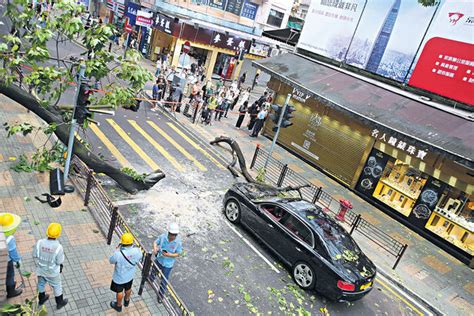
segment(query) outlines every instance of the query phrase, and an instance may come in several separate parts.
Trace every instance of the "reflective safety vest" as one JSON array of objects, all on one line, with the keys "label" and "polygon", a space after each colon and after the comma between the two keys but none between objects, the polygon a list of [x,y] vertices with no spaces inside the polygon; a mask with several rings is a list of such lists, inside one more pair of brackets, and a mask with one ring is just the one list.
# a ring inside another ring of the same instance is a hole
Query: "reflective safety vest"
[{"label": "reflective safety vest", "polygon": [[34,250],[33,257],[37,258],[37,275],[47,277],[54,277],[60,275],[60,264],[62,264],[64,260],[64,254],[62,245],[56,240],[41,239],[37,243]]}]

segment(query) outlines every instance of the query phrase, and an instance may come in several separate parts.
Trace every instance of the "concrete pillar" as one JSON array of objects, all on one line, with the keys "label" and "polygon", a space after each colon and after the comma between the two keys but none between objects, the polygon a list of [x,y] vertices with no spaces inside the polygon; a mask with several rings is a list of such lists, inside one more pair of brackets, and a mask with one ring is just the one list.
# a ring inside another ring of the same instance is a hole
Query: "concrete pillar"
[{"label": "concrete pillar", "polygon": [[179,62],[179,59],[184,42],[182,39],[178,39],[174,47],[174,50],[172,58],[171,66],[177,67]]},{"label": "concrete pillar", "polygon": [[206,60],[206,80],[208,80],[212,78],[213,71],[215,64],[217,60],[218,52],[217,50],[209,50]]},{"label": "concrete pillar", "polygon": [[0,232],[0,286],[0,302],[4,302],[6,299],[6,290],[5,286],[6,282],[6,276],[8,260],[9,259],[8,255],[8,251],[6,243],[6,237],[5,237],[3,232]]}]

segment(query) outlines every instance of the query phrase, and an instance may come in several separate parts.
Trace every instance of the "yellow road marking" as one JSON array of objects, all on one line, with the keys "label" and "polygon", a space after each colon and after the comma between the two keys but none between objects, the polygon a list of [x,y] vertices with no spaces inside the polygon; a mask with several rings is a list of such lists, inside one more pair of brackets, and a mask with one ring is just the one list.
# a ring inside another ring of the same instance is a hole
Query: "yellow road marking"
[{"label": "yellow road marking", "polygon": [[216,137],[214,137],[207,131],[200,126],[198,125],[200,124],[195,124],[193,127],[197,129],[202,134],[204,134],[202,135],[210,140],[212,140]]},{"label": "yellow road marking", "polygon": [[387,289],[390,292],[403,302],[415,312],[421,316],[422,316],[426,315],[418,309],[409,302],[408,301],[393,290],[384,282],[377,278],[376,281],[377,282]]},{"label": "yellow road marking", "polygon": [[106,119],[107,121],[115,130],[132,148],[153,170],[159,169],[158,165],[135,143],[119,125],[112,119]]},{"label": "yellow road marking", "polygon": [[131,165],[128,161],[117,148],[106,136],[95,124],[90,124],[89,127],[107,148],[112,154],[119,162],[122,166],[131,166]]},{"label": "yellow road marking", "polygon": [[148,124],[154,129],[169,142],[188,159],[192,161],[201,171],[207,171],[207,168],[204,166],[194,157],[185,149],[172,138],[167,134],[153,122],[151,121],[147,121]]},{"label": "yellow road marking", "polygon": [[173,130],[183,138],[190,144],[199,151],[216,165],[221,169],[226,170],[226,168],[213,157],[206,151],[195,142],[191,139],[179,129],[172,123],[168,122],[170,123],[167,123]]},{"label": "yellow road marking", "polygon": [[185,171],[185,169],[168,151],[159,144],[146,132],[133,120],[128,120],[128,121],[140,134],[158,150],[178,171],[183,172]]}]

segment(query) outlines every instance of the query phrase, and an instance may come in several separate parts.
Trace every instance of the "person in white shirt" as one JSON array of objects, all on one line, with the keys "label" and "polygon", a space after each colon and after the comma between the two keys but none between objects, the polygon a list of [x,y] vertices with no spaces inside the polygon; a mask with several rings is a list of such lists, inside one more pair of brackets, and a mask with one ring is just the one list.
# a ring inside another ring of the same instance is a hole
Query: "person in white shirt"
[{"label": "person in white shirt", "polygon": [[258,135],[264,124],[264,122],[267,116],[268,112],[266,108],[265,103],[257,115],[257,120],[254,127],[252,134],[249,136],[254,137],[258,137]]}]

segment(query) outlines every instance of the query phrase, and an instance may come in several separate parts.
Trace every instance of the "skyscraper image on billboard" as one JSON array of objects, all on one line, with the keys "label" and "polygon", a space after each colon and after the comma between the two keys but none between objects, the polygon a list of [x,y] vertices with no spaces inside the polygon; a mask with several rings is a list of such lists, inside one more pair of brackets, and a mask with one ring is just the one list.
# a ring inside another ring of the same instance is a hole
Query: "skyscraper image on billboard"
[{"label": "skyscraper image on billboard", "polygon": [[383,1],[369,0],[363,12],[345,59],[346,63],[398,81],[403,81],[407,74],[428,26],[436,10],[436,6],[425,7],[416,0],[387,0]]}]

